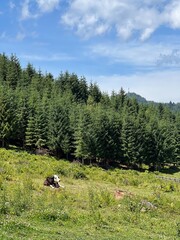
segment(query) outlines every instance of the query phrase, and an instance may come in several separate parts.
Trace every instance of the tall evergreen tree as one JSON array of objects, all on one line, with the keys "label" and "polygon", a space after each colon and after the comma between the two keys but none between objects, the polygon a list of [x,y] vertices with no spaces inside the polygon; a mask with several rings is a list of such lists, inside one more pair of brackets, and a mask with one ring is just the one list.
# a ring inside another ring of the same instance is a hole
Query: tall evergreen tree
[{"label": "tall evergreen tree", "polygon": [[102,95],[102,94],[97,84],[96,83],[92,84],[94,83],[90,83],[89,90],[89,97],[90,95],[95,103],[99,103],[101,99]]},{"label": "tall evergreen tree", "polygon": [[1,87],[0,85],[0,138],[1,146],[4,147],[5,147],[9,140],[14,126],[15,115],[14,96],[12,91],[6,87]]},{"label": "tall evergreen tree", "polygon": [[6,81],[7,70],[7,66],[9,61],[6,55],[3,53],[4,54],[0,54],[0,84],[4,84]]},{"label": "tall evergreen tree", "polygon": [[15,126],[12,134],[12,138],[14,144],[15,143],[20,146],[25,147],[25,135],[27,124],[29,114],[28,99],[28,95],[27,91],[18,87],[17,87],[15,91],[15,99],[16,97],[15,106],[15,120],[14,118]]},{"label": "tall evergreen tree", "polygon": [[25,141],[26,146],[30,148],[31,150],[35,148],[36,142],[37,141],[36,134],[36,127],[35,129],[36,124],[34,116],[30,116],[28,120],[25,136],[25,139],[26,143]]},{"label": "tall evergreen tree", "polygon": [[7,70],[6,79],[7,85],[13,89],[15,89],[17,85],[18,81],[20,81],[21,77],[21,67],[18,59],[15,55],[11,55],[10,60],[8,62],[7,66]]},{"label": "tall evergreen tree", "polygon": [[57,102],[50,106],[49,121],[48,141],[49,143],[48,145],[51,150],[55,151],[58,156],[62,156],[62,155],[70,153],[71,147],[71,136],[70,123],[68,113],[66,109],[62,106],[60,102]]},{"label": "tall evergreen tree", "polygon": [[80,115],[78,119],[78,123],[74,133],[74,137],[75,157],[79,158],[84,160],[85,159],[91,160],[96,158],[96,145],[97,137],[94,126],[93,118],[91,113],[88,108],[84,108],[82,109],[81,110]]}]

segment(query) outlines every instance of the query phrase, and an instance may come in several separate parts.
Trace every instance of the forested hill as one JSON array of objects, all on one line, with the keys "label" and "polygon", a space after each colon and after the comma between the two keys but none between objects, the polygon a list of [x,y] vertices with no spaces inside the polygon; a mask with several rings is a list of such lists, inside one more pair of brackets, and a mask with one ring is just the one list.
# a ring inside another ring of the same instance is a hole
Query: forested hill
[{"label": "forested hill", "polygon": [[117,163],[132,165],[140,165],[144,163],[150,166],[157,167],[161,167],[168,163],[178,164],[180,159],[180,113],[171,111],[167,106],[160,104],[156,105],[152,104],[140,104],[134,99],[129,99],[123,89],[116,93],[114,91],[110,96],[105,93],[102,93],[97,84],[93,83],[88,84],[84,77],[78,77],[75,73],[62,72],[56,80],[51,73],[44,74],[40,71],[38,71],[30,64],[23,70],[17,57],[13,55],[9,57],[2,53],[0,56],[0,147],[6,147],[10,144],[17,145],[31,151],[35,151],[35,149],[47,149],[58,157],[63,157],[85,161],[95,161],[100,164]]},{"label": "forested hill", "polygon": [[132,99],[135,98],[139,103],[152,104],[157,105],[161,104],[170,108],[170,110],[175,111],[180,111],[180,105],[179,101],[178,103],[171,102],[171,101],[168,103],[158,103],[153,101],[149,101],[147,100],[143,97],[133,92],[129,92],[128,91],[127,96]]},{"label": "forested hill", "polygon": [[133,99],[134,98],[140,103],[148,103],[148,101],[143,97],[133,92],[128,92],[127,95],[128,97]]}]

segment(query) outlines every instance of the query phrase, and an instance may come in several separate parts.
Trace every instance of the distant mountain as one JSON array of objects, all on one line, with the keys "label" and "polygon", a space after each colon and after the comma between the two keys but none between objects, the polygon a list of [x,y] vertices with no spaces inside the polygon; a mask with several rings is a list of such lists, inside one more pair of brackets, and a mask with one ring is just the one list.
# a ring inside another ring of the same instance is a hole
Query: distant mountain
[{"label": "distant mountain", "polygon": [[143,97],[133,92],[128,92],[127,95],[129,98],[134,98],[140,103],[148,103],[148,101]]},{"label": "distant mountain", "polygon": [[158,104],[162,104],[168,107],[172,110],[175,111],[179,111],[180,113],[180,103],[174,103],[170,101],[169,103],[160,103],[152,101],[149,101],[147,100],[143,97],[133,92],[129,92],[128,91],[127,96],[132,99],[133,98],[135,98],[139,103],[148,104],[153,104],[157,105]]}]

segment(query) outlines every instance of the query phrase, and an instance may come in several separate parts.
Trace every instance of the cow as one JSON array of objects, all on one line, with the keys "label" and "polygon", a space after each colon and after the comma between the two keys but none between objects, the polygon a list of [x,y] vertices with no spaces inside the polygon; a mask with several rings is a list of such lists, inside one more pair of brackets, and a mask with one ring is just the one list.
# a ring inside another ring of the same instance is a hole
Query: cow
[{"label": "cow", "polygon": [[65,187],[59,184],[60,180],[58,176],[56,175],[52,175],[54,176],[49,177],[48,176],[44,182],[44,186],[50,186],[52,188],[60,188],[60,187],[64,188]]}]

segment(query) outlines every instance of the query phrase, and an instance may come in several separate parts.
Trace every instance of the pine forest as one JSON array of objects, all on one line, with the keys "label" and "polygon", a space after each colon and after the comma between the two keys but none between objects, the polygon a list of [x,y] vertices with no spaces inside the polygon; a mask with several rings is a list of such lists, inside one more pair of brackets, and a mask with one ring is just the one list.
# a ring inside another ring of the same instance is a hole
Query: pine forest
[{"label": "pine forest", "polygon": [[157,104],[152,103],[144,104],[139,102],[134,98],[129,98],[124,90],[120,87],[119,92],[113,92],[109,95],[101,91],[98,85],[92,82],[88,83],[85,77],[79,77],[76,73],[62,72],[55,79],[51,73],[42,74],[41,70],[36,70],[30,63],[23,69],[18,59],[15,55],[7,56],[1,53],[0,58],[0,146],[7,148],[11,146],[16,146],[33,153],[37,151],[43,151],[55,156],[59,159],[64,158],[71,160],[76,160],[86,164],[94,163],[100,166],[115,166],[122,165],[134,168],[141,168],[144,164],[151,169],[158,170],[168,165],[173,165],[178,166],[180,161],[180,113],[178,110],[174,111],[166,104],[159,103]]}]

